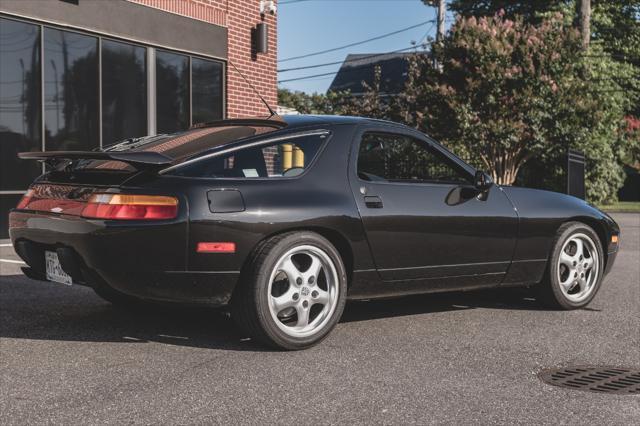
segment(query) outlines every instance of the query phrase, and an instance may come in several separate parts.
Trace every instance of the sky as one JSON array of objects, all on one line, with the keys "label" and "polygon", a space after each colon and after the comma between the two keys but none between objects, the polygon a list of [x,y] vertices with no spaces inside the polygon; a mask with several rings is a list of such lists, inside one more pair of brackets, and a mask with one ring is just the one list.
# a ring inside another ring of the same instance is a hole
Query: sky
[{"label": "sky", "polygon": [[[361,41],[435,19],[436,9],[423,4],[421,0],[280,0],[277,9],[278,27],[278,81],[282,80],[338,71],[340,64],[316,68],[286,72],[280,70],[297,67],[341,61],[350,53],[362,53],[369,54],[382,53],[411,47],[411,41],[422,42],[427,34],[434,38],[436,30],[435,24],[429,23],[410,30],[368,43],[302,59],[284,61],[284,59],[333,48]],[[332,82],[334,74],[304,80],[279,83],[279,87],[311,93],[315,92],[324,93]]]}]

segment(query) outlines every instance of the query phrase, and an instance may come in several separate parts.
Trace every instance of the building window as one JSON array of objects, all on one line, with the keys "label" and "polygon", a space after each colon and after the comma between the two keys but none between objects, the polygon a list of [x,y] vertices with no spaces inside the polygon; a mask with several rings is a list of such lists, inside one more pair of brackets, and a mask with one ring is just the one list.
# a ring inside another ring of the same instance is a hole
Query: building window
[{"label": "building window", "polygon": [[190,124],[189,91],[189,57],[184,55],[177,54],[158,50],[156,53],[156,99],[157,129],[157,133],[170,133],[188,128]]},{"label": "building window", "polygon": [[195,124],[221,119],[223,117],[222,104],[222,63],[197,58],[192,58],[192,123]]},{"label": "building window", "polygon": [[102,115],[103,145],[107,145],[126,138],[143,136],[147,134],[147,84],[146,61],[146,48],[130,44],[105,39],[102,43]]},{"label": "building window", "polygon": [[41,128],[40,26],[0,18],[0,191],[24,190],[41,172],[41,166],[35,162],[23,162],[17,158],[17,153],[24,151],[38,151],[42,149]]},{"label": "building window", "polygon": [[45,113],[45,150],[89,150],[99,147],[98,106],[99,102],[98,71],[98,38],[50,28],[45,28],[43,40],[44,44],[44,91]]}]

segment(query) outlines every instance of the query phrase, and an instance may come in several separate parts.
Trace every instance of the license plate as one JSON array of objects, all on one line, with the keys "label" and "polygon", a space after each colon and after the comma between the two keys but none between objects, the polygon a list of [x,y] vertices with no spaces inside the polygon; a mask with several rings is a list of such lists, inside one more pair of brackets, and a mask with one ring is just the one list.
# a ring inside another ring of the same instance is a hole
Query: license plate
[{"label": "license plate", "polygon": [[46,271],[46,276],[47,280],[67,285],[72,285],[72,278],[62,269],[57,253],[49,251],[45,251]]}]

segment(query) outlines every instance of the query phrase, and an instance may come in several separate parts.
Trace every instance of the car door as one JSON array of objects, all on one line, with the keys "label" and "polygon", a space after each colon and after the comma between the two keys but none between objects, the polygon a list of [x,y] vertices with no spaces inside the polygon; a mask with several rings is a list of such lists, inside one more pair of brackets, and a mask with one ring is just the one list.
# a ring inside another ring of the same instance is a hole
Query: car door
[{"label": "car door", "polygon": [[366,232],[369,245],[380,277],[385,281],[417,280],[444,277],[466,277],[482,275],[484,283],[500,283],[509,266],[516,243],[517,225],[516,211],[500,187],[496,184],[482,194],[473,185],[474,170],[433,141],[410,129],[382,125],[360,128],[353,145],[350,166],[350,182]]}]

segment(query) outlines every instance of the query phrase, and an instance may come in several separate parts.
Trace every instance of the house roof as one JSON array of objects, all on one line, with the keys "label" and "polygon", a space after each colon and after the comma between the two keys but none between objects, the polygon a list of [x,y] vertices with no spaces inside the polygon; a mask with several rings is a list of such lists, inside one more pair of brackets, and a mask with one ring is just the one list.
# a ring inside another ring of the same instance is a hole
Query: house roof
[{"label": "house roof", "polygon": [[363,81],[369,85],[373,84],[375,73],[375,67],[380,65],[381,71],[381,92],[389,94],[395,94],[401,91],[407,78],[408,68],[408,63],[407,59],[411,56],[417,54],[414,52],[408,52],[406,53],[398,53],[378,54],[374,53],[364,54],[349,54],[344,61],[329,88],[328,91],[345,91],[347,90],[356,95],[364,93]]}]

